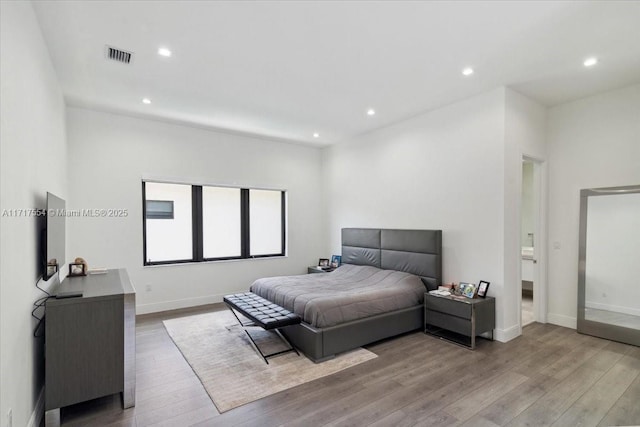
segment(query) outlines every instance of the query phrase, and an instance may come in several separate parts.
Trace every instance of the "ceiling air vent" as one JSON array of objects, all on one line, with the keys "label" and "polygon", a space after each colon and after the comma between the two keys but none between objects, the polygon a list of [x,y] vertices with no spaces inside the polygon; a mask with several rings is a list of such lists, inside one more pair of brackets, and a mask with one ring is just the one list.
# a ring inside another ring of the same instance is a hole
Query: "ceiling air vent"
[{"label": "ceiling air vent", "polygon": [[112,60],[126,64],[128,64],[132,61],[133,53],[120,49],[112,47],[107,45],[105,49],[106,58]]}]

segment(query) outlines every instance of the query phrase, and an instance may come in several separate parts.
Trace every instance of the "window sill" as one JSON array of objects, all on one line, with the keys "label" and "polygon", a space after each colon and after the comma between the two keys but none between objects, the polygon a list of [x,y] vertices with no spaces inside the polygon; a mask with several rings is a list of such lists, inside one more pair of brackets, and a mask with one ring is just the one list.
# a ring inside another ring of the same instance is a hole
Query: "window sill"
[{"label": "window sill", "polygon": [[150,268],[180,267],[188,266],[199,265],[205,265],[223,263],[232,263],[252,261],[262,261],[278,259],[284,259],[288,258],[288,254],[283,256],[274,256],[268,257],[248,258],[237,259],[221,260],[216,260],[196,262],[169,263],[165,264],[143,265],[143,269]]}]

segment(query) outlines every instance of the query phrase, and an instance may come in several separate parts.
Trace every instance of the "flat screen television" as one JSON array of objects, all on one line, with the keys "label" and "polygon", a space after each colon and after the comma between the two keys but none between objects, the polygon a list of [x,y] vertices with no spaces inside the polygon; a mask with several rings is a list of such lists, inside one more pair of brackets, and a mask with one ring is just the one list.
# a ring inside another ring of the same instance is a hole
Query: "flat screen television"
[{"label": "flat screen television", "polygon": [[42,250],[43,254],[42,261],[42,275],[44,280],[48,280],[52,277],[62,268],[66,265],[66,256],[65,252],[66,240],[66,213],[65,209],[66,205],[65,201],[51,193],[47,192],[46,221],[45,228],[42,233]]}]

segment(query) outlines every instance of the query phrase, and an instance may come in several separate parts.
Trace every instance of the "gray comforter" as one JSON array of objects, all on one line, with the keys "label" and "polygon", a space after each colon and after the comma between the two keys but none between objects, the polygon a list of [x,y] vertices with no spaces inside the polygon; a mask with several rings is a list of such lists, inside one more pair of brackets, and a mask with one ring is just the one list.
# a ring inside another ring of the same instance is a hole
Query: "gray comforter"
[{"label": "gray comforter", "polygon": [[305,322],[315,327],[327,327],[379,314],[422,304],[426,289],[419,277],[407,273],[390,270],[383,270],[369,266],[360,266],[345,264],[331,273],[313,274],[264,278],[255,281],[250,287],[251,291],[301,316]]}]

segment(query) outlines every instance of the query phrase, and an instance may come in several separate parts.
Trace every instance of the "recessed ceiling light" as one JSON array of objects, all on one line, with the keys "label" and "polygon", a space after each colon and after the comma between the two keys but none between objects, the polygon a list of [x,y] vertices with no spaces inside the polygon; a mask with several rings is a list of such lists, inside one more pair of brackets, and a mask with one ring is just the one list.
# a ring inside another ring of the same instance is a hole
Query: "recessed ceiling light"
[{"label": "recessed ceiling light", "polygon": [[367,110],[367,115],[372,116],[376,114],[375,110],[370,108],[370,109]]},{"label": "recessed ceiling light", "polygon": [[320,136],[320,134],[318,133],[313,133],[313,137],[315,138],[319,138]]},{"label": "recessed ceiling light", "polygon": [[172,53],[169,49],[165,48],[159,48],[158,50],[158,54],[161,56],[167,57],[171,57]]},{"label": "recessed ceiling light", "polygon": [[151,100],[148,98],[143,98],[142,101],[143,104],[151,104]]},{"label": "recessed ceiling light", "polygon": [[586,67],[590,67],[594,66],[598,63],[598,59],[594,57],[593,57],[586,59],[583,63],[583,65]]},{"label": "recessed ceiling light", "polygon": [[465,76],[469,76],[473,74],[474,72],[475,71],[471,68],[469,67],[462,69],[462,74]]}]

